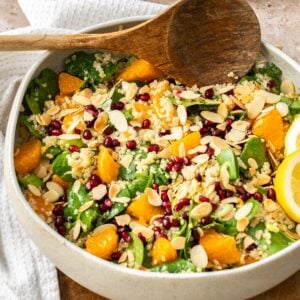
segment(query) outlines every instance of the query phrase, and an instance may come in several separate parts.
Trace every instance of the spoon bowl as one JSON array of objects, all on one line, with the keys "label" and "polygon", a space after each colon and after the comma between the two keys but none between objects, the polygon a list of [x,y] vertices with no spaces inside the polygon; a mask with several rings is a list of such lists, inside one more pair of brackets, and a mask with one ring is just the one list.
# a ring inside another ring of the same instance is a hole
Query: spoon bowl
[{"label": "spoon bowl", "polygon": [[180,0],[156,17],[146,22],[129,29],[105,34],[50,35],[0,36],[0,51],[39,50],[43,49],[54,50],[79,49],[103,49],[131,53],[147,60],[159,68],[165,74],[171,76],[184,83],[190,85],[197,84],[201,86],[232,81],[245,74],[251,69],[259,52],[260,46],[260,28],[256,15],[245,0]]}]

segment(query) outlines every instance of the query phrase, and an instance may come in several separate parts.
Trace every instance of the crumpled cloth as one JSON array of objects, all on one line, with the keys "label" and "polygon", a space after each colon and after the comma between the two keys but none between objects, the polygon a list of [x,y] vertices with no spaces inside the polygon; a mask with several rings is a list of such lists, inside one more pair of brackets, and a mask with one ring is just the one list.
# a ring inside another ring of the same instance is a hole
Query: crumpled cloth
[{"label": "crumpled cloth", "polygon": [[[21,79],[26,72],[38,58],[40,52],[1,52],[0,57],[0,198],[0,299],[21,299],[32,300],[36,299],[49,300],[60,298],[56,268],[40,251],[29,238],[19,223],[9,202],[4,182],[3,165],[4,134],[11,105]],[[119,18],[141,15],[149,15],[158,13],[165,6],[139,0],[22,0],[18,1],[29,22],[30,26],[13,30],[2,34],[45,33],[63,33],[72,32],[94,24]]]}]

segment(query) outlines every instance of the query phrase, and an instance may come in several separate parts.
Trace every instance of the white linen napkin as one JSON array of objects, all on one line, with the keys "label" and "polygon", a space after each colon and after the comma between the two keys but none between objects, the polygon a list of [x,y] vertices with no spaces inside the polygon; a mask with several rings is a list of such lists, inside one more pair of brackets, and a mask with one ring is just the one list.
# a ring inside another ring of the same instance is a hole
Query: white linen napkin
[{"label": "white linen napkin", "polygon": [[[59,291],[56,270],[53,264],[47,260],[28,237],[18,222],[10,205],[4,184],[3,171],[3,153],[4,139],[3,135],[6,126],[11,104],[13,101],[16,90],[22,77],[28,69],[38,58],[37,52],[29,52],[9,53],[0,53],[0,299],[41,299],[46,300],[59,299]],[[114,19],[138,15],[149,15],[158,13],[165,6],[138,0],[22,0],[18,1],[31,26],[7,32],[4,34],[25,33],[36,33],[40,32],[55,33],[70,32],[91,25]]]}]

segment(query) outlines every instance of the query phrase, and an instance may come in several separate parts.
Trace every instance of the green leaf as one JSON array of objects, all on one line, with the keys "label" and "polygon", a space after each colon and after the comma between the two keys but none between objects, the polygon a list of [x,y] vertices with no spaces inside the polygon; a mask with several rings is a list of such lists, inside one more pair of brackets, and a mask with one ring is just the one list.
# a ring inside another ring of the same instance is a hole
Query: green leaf
[{"label": "green leaf", "polygon": [[143,193],[146,188],[151,186],[153,182],[153,175],[152,173],[148,174],[148,172],[144,174],[138,174],[136,179],[131,182],[132,183],[128,185],[128,188],[130,192],[131,198],[134,198],[137,194],[138,192]]},{"label": "green leaf", "polygon": [[24,176],[18,176],[18,180],[21,185],[25,187],[27,187],[29,184],[37,187],[41,187],[43,183],[43,181],[36,175],[31,173]]},{"label": "green leaf", "polygon": [[259,202],[256,200],[252,198],[248,200],[247,199],[246,204],[248,203],[252,203],[253,205],[253,206],[250,212],[247,216],[248,219],[250,220],[254,218],[257,214],[258,213],[261,206],[260,202]]},{"label": "green leaf", "polygon": [[196,266],[190,262],[184,259],[178,259],[176,261],[160,265],[161,266],[154,267],[149,270],[152,272],[164,272],[173,273],[192,272],[196,272],[197,270]]},{"label": "green leaf", "polygon": [[42,157],[45,158],[47,158],[51,160],[55,159],[55,157],[59,155],[59,154],[63,152],[62,151],[60,147],[58,146],[52,146],[48,148],[47,149],[43,154]]},{"label": "green leaf", "polygon": [[253,158],[256,162],[259,168],[261,168],[263,164],[267,161],[266,151],[266,147],[264,142],[263,142],[261,138],[257,137],[251,137],[246,143],[240,157],[243,162],[248,166],[249,166],[248,161],[249,158]]},{"label": "green leaf", "polygon": [[80,139],[75,139],[71,140],[61,140],[59,141],[59,145],[63,147],[68,149],[71,145],[75,145],[79,147],[80,148],[82,148],[84,145],[83,141]]},{"label": "green leaf", "polygon": [[235,180],[239,178],[239,167],[237,159],[232,149],[230,148],[225,148],[227,149],[223,149],[220,154],[216,157],[217,160],[220,165],[226,165],[229,174],[230,180]]},{"label": "green leaf", "polygon": [[133,240],[129,247],[130,250],[132,250],[135,260],[135,261],[139,266],[143,264],[144,252],[144,246],[142,241],[132,232],[129,233]]},{"label": "green leaf", "polygon": [[154,177],[153,181],[159,185],[166,185],[168,182],[169,175],[163,170],[160,168],[160,164],[158,163],[154,163],[150,165],[150,173],[152,173]]},{"label": "green leaf", "polygon": [[[114,203],[110,210],[104,213],[100,218],[101,219],[101,223],[104,223],[118,215],[122,213],[126,208],[126,206],[122,203]],[[120,194],[117,196],[121,197],[125,197],[126,196],[121,196]]]},{"label": "green leaf", "polygon": [[134,118],[132,113],[132,109],[126,109],[128,110],[124,110],[123,112],[127,121],[129,122],[133,120],[133,118]]},{"label": "green leaf", "polygon": [[172,238],[179,236],[181,236],[185,235],[185,234],[187,227],[187,222],[183,219],[181,219],[180,221],[180,225],[181,224],[179,229],[178,231],[174,231],[172,234]]},{"label": "green leaf", "polygon": [[48,68],[43,70],[42,71],[36,79],[36,83],[38,84],[40,88],[44,89],[47,94],[48,98],[52,98],[57,95],[59,94],[58,81],[58,77],[56,73],[52,70]]},{"label": "green leaf", "polygon": [[174,105],[179,106],[177,105],[182,105],[187,108],[191,108],[193,106],[198,106],[196,107],[200,110],[211,110],[216,108],[221,102],[220,100],[211,100],[200,97],[192,100],[186,99],[179,100],[174,98],[176,97],[170,97],[170,99]]},{"label": "green leaf", "polygon": [[43,134],[36,129],[35,128],[33,122],[29,120],[29,116],[26,115],[22,113],[20,113],[19,118],[20,123],[26,127],[29,131],[31,135],[37,138],[42,138],[43,136]]},{"label": "green leaf", "polygon": [[61,177],[63,180],[68,181],[72,181],[73,179],[72,174],[72,170],[68,163],[68,156],[71,154],[67,152],[64,152],[60,154],[54,159],[52,166],[53,173]]}]

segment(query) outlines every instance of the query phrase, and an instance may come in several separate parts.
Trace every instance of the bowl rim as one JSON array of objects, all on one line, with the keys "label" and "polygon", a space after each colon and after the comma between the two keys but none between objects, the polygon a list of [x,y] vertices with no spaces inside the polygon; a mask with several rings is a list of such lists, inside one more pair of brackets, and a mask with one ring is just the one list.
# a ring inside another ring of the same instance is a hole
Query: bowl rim
[{"label": "bowl rim", "polygon": [[[96,264],[112,269],[113,271],[143,278],[153,278],[178,280],[183,279],[208,278],[212,278],[234,274],[239,275],[257,268],[265,266],[277,260],[291,252],[297,249],[300,250],[300,239],[284,249],[261,260],[253,263],[235,268],[211,272],[179,273],[174,274],[170,273],[150,272],[124,267],[94,256],[70,241],[63,237],[51,227],[35,213],[28,202],[25,198],[17,181],[14,167],[13,158],[15,139],[16,126],[19,113],[19,108],[28,85],[35,71],[46,58],[51,55],[53,51],[44,51],[26,73],[21,81],[14,99],[9,118],[5,139],[5,152],[6,158],[4,161],[5,170],[7,170],[5,182],[9,180],[18,197],[17,201],[21,202],[28,215],[32,218],[49,234],[59,243],[65,245],[69,251],[73,251]],[[144,15],[142,16],[122,18],[90,26],[78,31],[79,33],[90,32],[112,26],[120,25],[133,22],[142,22],[147,20],[153,16],[150,15]],[[289,64],[300,73],[300,65],[295,61],[279,49],[267,42],[262,41],[262,45],[276,54]]]}]

